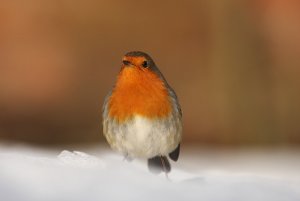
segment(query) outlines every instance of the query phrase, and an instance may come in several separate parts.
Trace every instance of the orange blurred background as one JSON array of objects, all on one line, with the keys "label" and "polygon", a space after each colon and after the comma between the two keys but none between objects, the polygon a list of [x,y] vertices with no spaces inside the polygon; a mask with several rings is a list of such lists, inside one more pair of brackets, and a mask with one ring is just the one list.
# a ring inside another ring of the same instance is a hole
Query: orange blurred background
[{"label": "orange blurred background", "polygon": [[84,1],[58,0],[11,0],[0,2],[0,140],[4,142],[32,143],[38,145],[90,144],[102,142],[101,109],[104,97],[113,85],[120,67],[122,55],[131,50],[143,50],[151,55],[179,97],[182,106],[184,118],[184,141],[209,145],[229,145],[233,146],[256,145],[297,145],[300,141],[300,47],[300,0],[229,0],[225,1],[213,0],[162,1],[120,0],[104,1],[88,0]]}]

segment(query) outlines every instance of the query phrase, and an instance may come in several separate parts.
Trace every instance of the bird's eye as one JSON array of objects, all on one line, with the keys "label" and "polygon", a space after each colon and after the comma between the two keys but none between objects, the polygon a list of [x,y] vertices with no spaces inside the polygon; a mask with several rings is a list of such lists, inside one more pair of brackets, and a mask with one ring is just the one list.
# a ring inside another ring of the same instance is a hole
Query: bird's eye
[{"label": "bird's eye", "polygon": [[142,66],[145,68],[147,68],[149,65],[148,61],[143,61]]}]

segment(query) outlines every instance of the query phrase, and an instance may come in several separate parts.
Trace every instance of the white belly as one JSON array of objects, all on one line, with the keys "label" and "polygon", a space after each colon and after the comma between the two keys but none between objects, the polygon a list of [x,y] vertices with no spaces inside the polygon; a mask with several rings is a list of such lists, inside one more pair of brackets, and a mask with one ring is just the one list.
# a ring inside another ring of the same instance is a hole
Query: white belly
[{"label": "white belly", "polygon": [[104,134],[112,148],[126,155],[133,157],[141,157],[150,158],[159,155],[166,155],[173,151],[177,146],[181,139],[182,126],[180,118],[175,118],[171,116],[162,120],[148,119],[137,115],[130,120],[125,123],[120,124],[116,122],[112,121],[104,121]]}]

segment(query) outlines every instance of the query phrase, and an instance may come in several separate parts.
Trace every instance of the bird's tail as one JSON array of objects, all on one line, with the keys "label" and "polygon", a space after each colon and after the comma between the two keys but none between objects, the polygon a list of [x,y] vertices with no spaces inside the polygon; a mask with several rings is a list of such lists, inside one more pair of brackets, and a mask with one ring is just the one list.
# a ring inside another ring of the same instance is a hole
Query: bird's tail
[{"label": "bird's tail", "polygon": [[165,156],[158,156],[148,159],[148,167],[151,172],[158,174],[161,172],[163,172],[167,173],[171,171],[171,166],[167,157]]}]

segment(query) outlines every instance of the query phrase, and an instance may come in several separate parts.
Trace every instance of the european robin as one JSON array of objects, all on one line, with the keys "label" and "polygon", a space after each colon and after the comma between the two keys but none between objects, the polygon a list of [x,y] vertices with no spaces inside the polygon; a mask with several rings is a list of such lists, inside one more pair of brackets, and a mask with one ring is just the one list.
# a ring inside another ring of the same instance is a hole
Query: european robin
[{"label": "european robin", "polygon": [[148,166],[150,171],[159,173],[163,171],[167,173],[171,170],[171,166],[168,160],[168,155],[174,162],[178,160],[180,149],[180,143],[182,135],[182,112],[176,95],[154,62],[148,54],[138,51],[128,52],[123,58],[122,66],[114,86],[105,99],[103,107],[103,132],[105,137],[111,148],[121,153],[127,158],[144,158],[148,159]]}]

